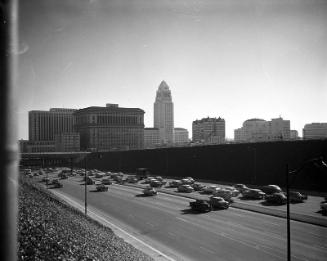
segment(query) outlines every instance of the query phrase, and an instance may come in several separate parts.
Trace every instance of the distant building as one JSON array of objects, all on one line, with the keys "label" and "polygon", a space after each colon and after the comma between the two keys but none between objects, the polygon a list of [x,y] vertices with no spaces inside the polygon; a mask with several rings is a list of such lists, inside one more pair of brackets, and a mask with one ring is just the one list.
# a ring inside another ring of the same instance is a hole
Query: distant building
[{"label": "distant building", "polygon": [[115,150],[143,149],[144,141],[144,111],[138,108],[122,108],[115,104],[107,104],[106,107],[90,107],[78,110],[74,114],[75,123],[74,130],[80,134],[80,142],[81,150],[96,150],[100,151]]},{"label": "distant building", "polygon": [[303,139],[323,139],[327,138],[327,123],[312,123],[310,124],[306,124],[303,129]]},{"label": "distant building", "polygon": [[192,142],[197,143],[211,144],[215,144],[224,143],[225,141],[225,120],[219,117],[220,118],[211,118],[207,117],[209,118],[204,118],[200,120],[193,121],[192,126]]},{"label": "distant building", "polygon": [[286,140],[290,139],[290,120],[284,120],[281,118],[272,119],[271,121],[266,121],[262,119],[254,118],[245,121],[242,127],[234,130],[234,138],[235,142],[256,142],[267,141]]},{"label": "distant building", "polygon": [[53,141],[28,141],[26,147],[26,149],[25,153],[34,153],[51,152],[55,152],[55,142]]},{"label": "distant building", "polygon": [[290,130],[290,139],[293,140],[299,139],[298,132],[297,130]]},{"label": "distant building", "polygon": [[179,145],[186,144],[189,142],[189,134],[187,129],[183,128],[174,128],[174,140],[175,145]]},{"label": "distant building", "polygon": [[174,110],[170,88],[164,80],[160,84],[158,89],[156,93],[156,99],[154,105],[154,127],[159,130],[159,138],[161,144],[173,144],[174,140],[173,141],[174,135],[173,137],[174,125]]},{"label": "distant building", "polygon": [[29,111],[29,141],[55,141],[55,135],[59,134],[63,132],[67,133],[68,132],[73,132],[73,124],[74,126],[73,118],[73,114],[76,110],[75,109],[57,108],[52,108],[48,111],[35,110]]},{"label": "distant building", "polygon": [[144,148],[155,148],[159,146],[160,144],[159,133],[159,129],[157,128],[144,128]]},{"label": "distant building", "polygon": [[71,133],[61,133],[56,135],[55,138],[55,151],[58,152],[75,152],[80,151],[80,137],[79,133],[75,133],[69,132]]},{"label": "distant building", "polygon": [[27,148],[29,142],[30,141],[26,140],[21,139],[20,141],[19,139],[19,149],[20,153],[26,153],[28,151]]}]

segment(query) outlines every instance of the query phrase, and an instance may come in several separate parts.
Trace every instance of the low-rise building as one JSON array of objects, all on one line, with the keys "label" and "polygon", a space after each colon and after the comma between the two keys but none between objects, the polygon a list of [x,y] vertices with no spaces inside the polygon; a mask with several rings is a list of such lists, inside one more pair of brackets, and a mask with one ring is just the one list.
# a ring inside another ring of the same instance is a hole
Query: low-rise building
[{"label": "low-rise building", "polygon": [[174,141],[175,145],[180,145],[187,144],[189,141],[189,134],[187,129],[183,128],[174,128]]},{"label": "low-rise building", "polygon": [[323,139],[327,138],[327,123],[312,123],[310,124],[306,124],[303,129],[303,139]]},{"label": "low-rise building", "polygon": [[207,117],[200,120],[197,120],[193,121],[192,126],[192,142],[194,143],[211,144],[215,144],[224,143],[225,141],[225,120],[219,117],[220,118],[211,118]]}]

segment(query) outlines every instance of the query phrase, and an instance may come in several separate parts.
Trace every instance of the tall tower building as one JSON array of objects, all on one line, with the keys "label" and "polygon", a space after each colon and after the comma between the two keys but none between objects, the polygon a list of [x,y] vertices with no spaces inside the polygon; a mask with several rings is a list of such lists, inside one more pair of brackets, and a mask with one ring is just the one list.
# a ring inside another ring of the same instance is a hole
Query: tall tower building
[{"label": "tall tower building", "polygon": [[174,112],[172,99],[171,92],[169,89],[169,87],[165,81],[162,81],[160,84],[158,89],[156,93],[156,99],[154,105],[154,127],[159,129],[159,139],[161,144],[172,144],[174,141]]}]

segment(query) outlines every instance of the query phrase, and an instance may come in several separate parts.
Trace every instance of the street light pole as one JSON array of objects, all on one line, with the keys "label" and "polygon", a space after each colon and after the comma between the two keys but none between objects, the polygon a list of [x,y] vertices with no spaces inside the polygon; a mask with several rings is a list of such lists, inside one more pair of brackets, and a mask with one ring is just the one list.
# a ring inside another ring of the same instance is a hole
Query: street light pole
[{"label": "street light pole", "polygon": [[290,209],[289,184],[289,168],[287,163],[286,166],[286,185],[287,203],[287,261],[291,261],[291,248],[290,241],[291,243],[290,236]]},{"label": "street light pole", "polygon": [[85,159],[85,173],[84,177],[85,181],[85,215],[87,215],[87,156],[86,154],[84,161]]}]

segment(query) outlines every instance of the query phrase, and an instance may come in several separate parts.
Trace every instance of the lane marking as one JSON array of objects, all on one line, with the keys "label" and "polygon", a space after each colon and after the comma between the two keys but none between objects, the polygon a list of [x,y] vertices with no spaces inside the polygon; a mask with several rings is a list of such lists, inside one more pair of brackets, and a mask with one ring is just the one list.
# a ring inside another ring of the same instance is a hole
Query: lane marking
[{"label": "lane marking", "polygon": [[205,251],[211,253],[209,254],[213,254],[217,253],[205,247],[200,246],[199,248],[200,248]]},{"label": "lane marking", "polygon": [[[91,214],[98,219],[104,222],[105,223],[109,224],[109,226],[113,227],[126,235],[131,238],[140,243],[146,247],[150,249],[156,253],[160,256],[166,258],[166,259],[171,261],[175,261],[176,260],[170,257],[141,240],[124,230],[106,219],[102,217],[98,214],[91,210],[88,210],[89,216]],[[84,210],[84,206],[63,194],[56,192],[56,194],[63,198],[69,203],[77,207],[78,209],[83,210]]]}]

